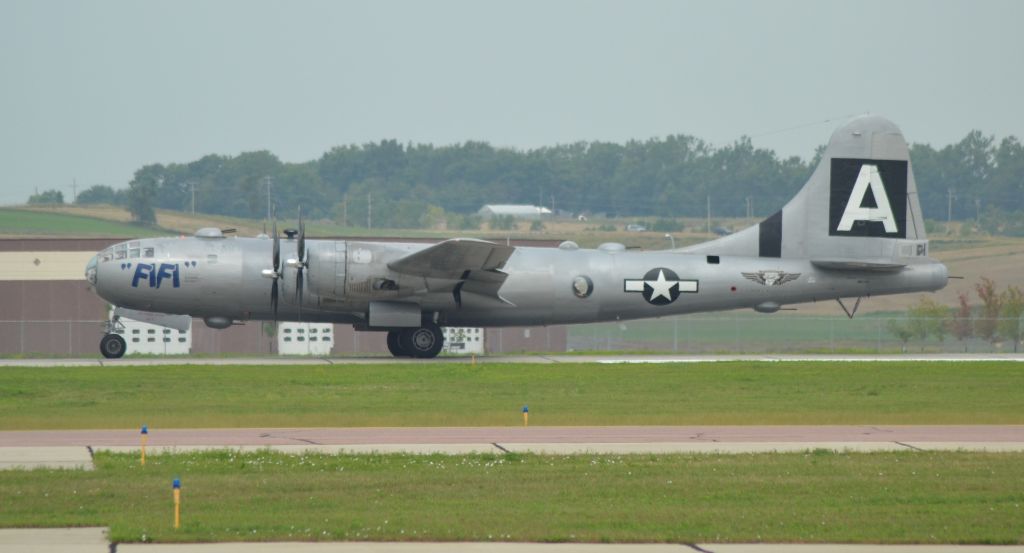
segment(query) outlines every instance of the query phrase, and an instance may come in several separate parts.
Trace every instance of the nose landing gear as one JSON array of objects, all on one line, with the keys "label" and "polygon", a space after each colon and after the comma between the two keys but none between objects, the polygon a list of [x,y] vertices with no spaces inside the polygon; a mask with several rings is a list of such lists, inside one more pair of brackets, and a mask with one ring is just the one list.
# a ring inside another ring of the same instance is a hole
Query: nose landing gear
[{"label": "nose landing gear", "polygon": [[387,335],[387,343],[389,351],[396,357],[434,358],[439,354],[443,346],[444,338],[440,327],[434,323],[430,322],[420,327],[389,331]]},{"label": "nose landing gear", "polygon": [[123,357],[126,351],[126,342],[119,332],[124,332],[124,325],[120,322],[119,317],[114,316],[111,320],[105,323],[104,328],[105,333],[100,342],[100,352],[105,358],[114,359]]}]

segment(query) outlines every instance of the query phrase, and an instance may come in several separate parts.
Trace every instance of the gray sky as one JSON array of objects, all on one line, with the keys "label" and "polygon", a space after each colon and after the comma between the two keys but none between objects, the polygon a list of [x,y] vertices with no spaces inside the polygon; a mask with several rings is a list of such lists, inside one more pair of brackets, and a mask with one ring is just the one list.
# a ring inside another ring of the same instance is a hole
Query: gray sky
[{"label": "gray sky", "polygon": [[309,161],[335,145],[387,139],[443,144],[473,139],[522,148],[583,140],[625,141],[686,132],[722,146],[746,133],[756,145],[807,158],[848,115],[869,112],[893,118],[910,141],[946,145],[976,128],[988,134],[1024,136],[1024,32],[1024,1],[916,1],[598,2],[594,1],[418,2],[115,1],[71,2],[4,0],[0,7],[0,204],[23,203],[34,189],[62,188],[69,199],[72,178],[83,188],[99,182],[122,188],[143,163],[190,161],[208,153],[230,154],[266,148],[286,161]]}]

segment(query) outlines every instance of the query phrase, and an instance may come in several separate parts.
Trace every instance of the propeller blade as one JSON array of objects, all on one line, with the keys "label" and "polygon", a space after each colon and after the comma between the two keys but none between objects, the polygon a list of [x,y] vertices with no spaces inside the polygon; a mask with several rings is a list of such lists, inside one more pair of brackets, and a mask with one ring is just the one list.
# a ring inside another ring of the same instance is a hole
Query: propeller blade
[{"label": "propeller blade", "polygon": [[272,284],[271,296],[271,300],[273,311],[275,325],[278,318],[278,281],[275,277]]},{"label": "propeller blade", "polygon": [[306,260],[305,253],[305,227],[302,218],[301,205],[298,210],[298,219],[299,233],[297,247],[297,258],[301,264],[305,265]]}]

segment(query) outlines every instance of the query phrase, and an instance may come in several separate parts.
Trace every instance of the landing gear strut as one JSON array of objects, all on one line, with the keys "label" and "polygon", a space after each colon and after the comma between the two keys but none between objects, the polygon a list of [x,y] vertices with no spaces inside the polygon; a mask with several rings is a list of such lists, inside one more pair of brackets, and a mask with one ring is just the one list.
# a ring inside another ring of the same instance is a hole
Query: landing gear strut
[{"label": "landing gear strut", "polygon": [[123,357],[126,351],[126,342],[119,332],[123,332],[124,326],[116,315],[115,317],[105,323],[105,334],[100,342],[100,352],[105,358],[114,359]]},{"label": "landing gear strut", "polygon": [[443,346],[444,339],[440,326],[430,322],[420,327],[389,331],[387,337],[388,350],[396,357],[434,358],[439,354]]}]

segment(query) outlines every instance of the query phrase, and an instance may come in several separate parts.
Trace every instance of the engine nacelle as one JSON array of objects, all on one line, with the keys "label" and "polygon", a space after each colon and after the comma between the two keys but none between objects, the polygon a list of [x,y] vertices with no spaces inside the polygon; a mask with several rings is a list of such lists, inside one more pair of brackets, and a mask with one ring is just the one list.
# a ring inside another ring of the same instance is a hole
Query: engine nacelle
[{"label": "engine nacelle", "polygon": [[322,298],[341,299],[345,296],[346,263],[347,243],[343,241],[338,241],[331,244],[319,244],[314,248],[310,248],[307,254],[308,258],[308,268],[306,272],[306,281],[309,292]]}]

